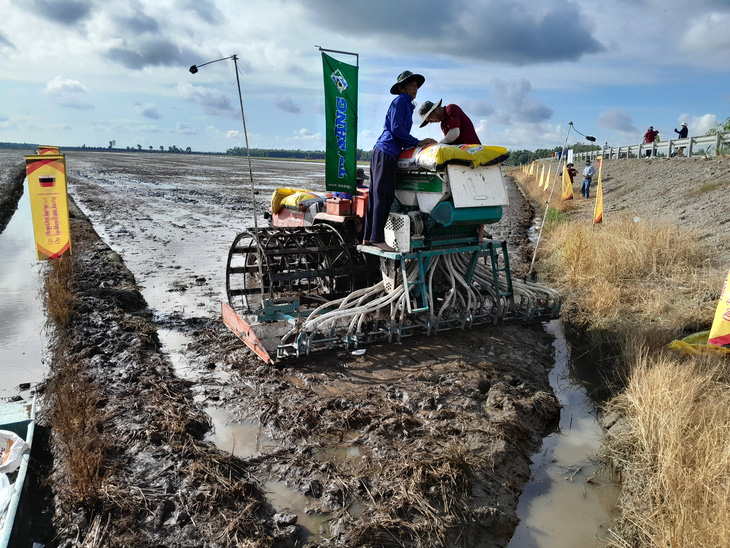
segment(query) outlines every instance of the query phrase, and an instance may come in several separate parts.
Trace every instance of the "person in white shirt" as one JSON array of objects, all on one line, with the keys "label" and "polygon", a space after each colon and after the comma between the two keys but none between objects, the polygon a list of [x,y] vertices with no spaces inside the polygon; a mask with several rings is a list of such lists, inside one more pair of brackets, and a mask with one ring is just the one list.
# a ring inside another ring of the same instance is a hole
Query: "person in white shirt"
[{"label": "person in white shirt", "polygon": [[589,198],[589,194],[590,186],[592,179],[595,173],[595,169],[591,164],[591,160],[586,160],[586,166],[583,172],[583,181],[581,187],[581,195],[586,198]]}]

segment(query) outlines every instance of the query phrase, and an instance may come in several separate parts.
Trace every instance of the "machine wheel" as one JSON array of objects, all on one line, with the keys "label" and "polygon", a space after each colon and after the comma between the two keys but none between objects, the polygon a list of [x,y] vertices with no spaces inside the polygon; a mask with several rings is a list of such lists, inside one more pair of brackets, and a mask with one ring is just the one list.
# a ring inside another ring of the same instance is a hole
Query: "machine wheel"
[{"label": "machine wheel", "polygon": [[258,242],[254,231],[246,231],[237,235],[229,251],[226,272],[226,287],[229,304],[235,311],[250,312],[260,306],[262,297],[278,300],[299,298],[301,306],[314,305],[353,292],[357,270],[349,247],[340,233],[331,226],[322,224],[306,227],[272,227],[258,230]]}]

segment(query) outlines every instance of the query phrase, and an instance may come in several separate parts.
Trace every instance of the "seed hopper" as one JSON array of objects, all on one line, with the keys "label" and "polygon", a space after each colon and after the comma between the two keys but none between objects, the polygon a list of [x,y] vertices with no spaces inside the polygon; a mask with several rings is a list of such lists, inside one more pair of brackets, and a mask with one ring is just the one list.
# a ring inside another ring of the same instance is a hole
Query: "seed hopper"
[{"label": "seed hopper", "polygon": [[359,189],[350,201],[336,198],[311,198],[298,201],[294,207],[271,207],[269,227],[238,234],[229,251],[226,272],[227,303],[222,303],[223,322],[264,361],[271,362],[333,348],[355,349],[376,341],[397,341],[416,334],[435,335],[441,331],[508,322],[540,322],[558,317],[561,304],[560,294],[544,285],[512,278],[506,242],[489,239],[485,227],[501,219],[508,198],[500,164],[508,155],[502,147],[482,147],[491,150],[489,160],[478,166],[448,161],[428,171],[401,156],[396,179],[396,201],[386,225],[386,242],[396,250],[392,252],[360,244],[368,196],[368,189]]}]

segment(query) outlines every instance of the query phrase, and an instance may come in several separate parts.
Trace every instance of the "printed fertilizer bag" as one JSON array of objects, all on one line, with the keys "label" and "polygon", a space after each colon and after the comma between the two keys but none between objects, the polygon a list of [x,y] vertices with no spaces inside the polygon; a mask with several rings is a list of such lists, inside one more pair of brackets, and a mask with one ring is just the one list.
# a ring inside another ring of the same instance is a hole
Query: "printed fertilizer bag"
[{"label": "printed fertilizer bag", "polygon": [[26,442],[15,433],[10,431],[0,430],[0,473],[9,473],[13,472],[20,466],[23,452],[30,447]]}]

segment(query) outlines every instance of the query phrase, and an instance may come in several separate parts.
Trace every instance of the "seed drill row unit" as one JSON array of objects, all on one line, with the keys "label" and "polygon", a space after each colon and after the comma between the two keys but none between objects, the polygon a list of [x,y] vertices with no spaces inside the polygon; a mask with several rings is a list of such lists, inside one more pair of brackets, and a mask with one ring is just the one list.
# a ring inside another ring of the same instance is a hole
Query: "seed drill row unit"
[{"label": "seed drill row unit", "polygon": [[540,322],[559,317],[561,295],[541,284],[517,280],[511,276],[506,242],[488,239],[484,226],[499,221],[508,198],[500,165],[473,167],[449,164],[439,171],[397,170],[396,201],[386,225],[386,241],[395,251],[360,245],[369,190],[360,188],[350,201],[331,198],[300,202],[294,209],[284,207],[268,215],[271,227],[239,233],[231,246],[227,263],[227,303],[222,303],[223,322],[263,360],[269,363],[332,348],[356,349],[376,341],[397,341],[415,334],[434,335],[440,331],[507,322]]}]

